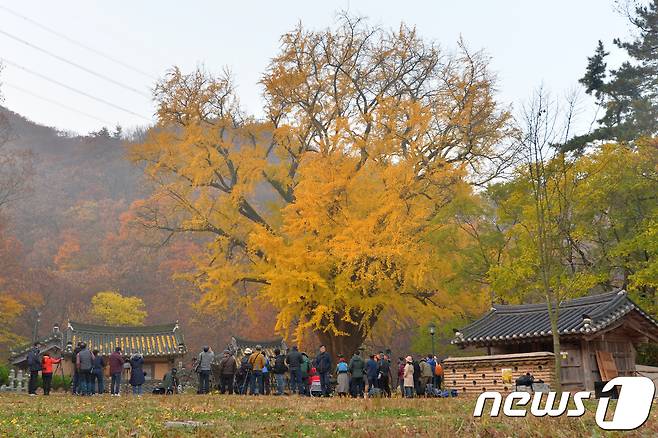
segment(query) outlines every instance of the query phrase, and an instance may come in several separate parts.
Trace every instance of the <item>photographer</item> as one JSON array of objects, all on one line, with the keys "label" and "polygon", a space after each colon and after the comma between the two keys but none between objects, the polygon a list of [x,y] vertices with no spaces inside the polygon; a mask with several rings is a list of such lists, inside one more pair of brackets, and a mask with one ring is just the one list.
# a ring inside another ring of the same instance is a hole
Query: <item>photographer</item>
[{"label": "photographer", "polygon": [[249,347],[244,350],[244,355],[241,360],[240,367],[236,376],[237,392],[240,394],[247,394],[247,387],[250,383],[252,371],[252,365],[249,361],[250,357],[253,352]]},{"label": "photographer", "polygon": [[78,342],[75,349],[73,350],[71,359],[74,371],[73,376],[72,382],[71,389],[73,395],[79,394],[81,393],[80,388],[80,374],[77,367],[77,358],[78,354],[81,350],[81,346],[82,342]]},{"label": "photographer", "polygon": [[286,356],[282,355],[280,349],[276,348],[274,351],[275,356],[274,361],[274,365],[272,370],[275,376],[277,387],[277,391],[275,395],[284,395],[285,381],[285,374],[288,370],[288,367],[286,365]]},{"label": "photographer", "polygon": [[162,382],[159,383],[158,387],[153,390],[153,394],[161,394],[165,395],[178,393],[178,389],[179,381],[177,374],[177,368],[174,367],[168,372],[164,375]]},{"label": "photographer", "polygon": [[125,361],[121,354],[121,347],[116,347],[115,351],[110,355],[109,360],[110,371],[111,379],[111,396],[120,396],[120,388],[123,368]]},{"label": "photographer", "polygon": [[210,390],[210,383],[211,365],[214,360],[214,353],[209,346],[204,346],[203,351],[199,354],[197,364],[197,371],[199,374],[199,394],[208,394]]},{"label": "photographer", "polygon": [[133,354],[129,361],[131,367],[130,378],[129,382],[132,387],[132,391],[133,395],[141,396],[143,392],[142,387],[145,381],[145,374],[143,370],[144,359],[142,355],[135,350],[133,350]]},{"label": "photographer", "polygon": [[224,350],[224,355],[219,364],[220,386],[220,393],[225,394],[227,390],[229,394],[233,394],[234,380],[235,375],[237,370],[237,363],[235,359],[229,350]]},{"label": "photographer", "polygon": [[76,367],[79,373],[79,384],[78,393],[81,395],[91,395],[91,374],[93,367],[93,362],[95,358],[92,352],[87,349],[86,345],[83,341],[80,345],[80,350],[77,355],[76,362]]},{"label": "photographer", "polygon": [[301,395],[303,392],[303,388],[301,370],[301,365],[303,360],[302,355],[298,350],[298,346],[292,346],[291,350],[288,354],[286,358],[286,362],[290,372],[290,384],[291,394],[297,392]]},{"label": "photographer", "polygon": [[61,358],[51,358],[48,354],[44,354],[42,361],[42,378],[44,395],[49,395],[51,389],[53,369],[53,364],[57,364],[61,362]]},{"label": "photographer", "polygon": [[33,346],[30,350],[27,355],[27,364],[30,372],[30,376],[28,384],[28,394],[32,396],[36,395],[36,391],[38,384],[38,377],[39,373],[42,369],[42,362],[40,356],[40,344],[36,341]]},{"label": "photographer", "polygon": [[251,366],[252,373],[251,374],[251,389],[250,393],[253,395],[259,395],[264,393],[263,374],[263,369],[266,365],[266,358],[262,352],[262,348],[259,344],[256,347],[256,352],[252,353],[249,358],[248,361]]},{"label": "photographer", "polygon": [[92,373],[91,374],[91,393],[95,394],[97,389],[97,393],[100,394],[104,393],[104,377],[103,375],[105,364],[103,357],[99,354],[99,350],[95,349],[93,352],[94,357]]}]

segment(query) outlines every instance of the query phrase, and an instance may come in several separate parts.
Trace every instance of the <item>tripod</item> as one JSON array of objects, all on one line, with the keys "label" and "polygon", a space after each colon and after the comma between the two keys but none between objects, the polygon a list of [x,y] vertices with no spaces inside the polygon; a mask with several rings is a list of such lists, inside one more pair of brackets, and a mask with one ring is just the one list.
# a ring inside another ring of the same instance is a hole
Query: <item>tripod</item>
[{"label": "tripod", "polygon": [[247,390],[247,387],[250,383],[252,371],[251,369],[247,369],[245,375],[244,381],[240,392],[241,395],[245,395]]},{"label": "tripod", "polygon": [[[52,378],[57,375],[58,371],[62,379],[62,384],[64,388],[65,382],[63,370],[61,366],[61,361],[64,359],[60,357],[60,359],[57,363],[53,372],[50,377],[50,382],[46,384],[46,380],[42,372],[43,387],[44,393],[45,394],[49,394],[51,385],[52,385]],[[66,388],[63,389],[66,391]]]}]

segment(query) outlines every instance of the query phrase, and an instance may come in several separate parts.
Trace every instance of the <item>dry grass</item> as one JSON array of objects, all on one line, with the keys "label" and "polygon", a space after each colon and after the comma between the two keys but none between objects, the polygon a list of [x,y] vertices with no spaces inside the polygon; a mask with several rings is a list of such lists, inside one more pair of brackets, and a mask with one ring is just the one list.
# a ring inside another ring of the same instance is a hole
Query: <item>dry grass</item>
[{"label": "dry grass", "polygon": [[[400,398],[363,400],[343,399],[312,399],[301,397],[255,397],[210,395],[206,396],[186,395],[164,397],[147,395],[141,398],[127,396],[120,398],[105,396],[84,398],[61,395],[31,397],[2,394],[0,398],[0,436],[22,437],[26,436],[119,437],[238,436],[346,436],[367,437],[409,436],[470,437],[548,436],[559,437],[608,436],[595,425],[594,416],[595,405],[590,402],[586,415],[581,418],[472,418],[474,399],[423,399],[405,400]],[[652,412],[650,420],[641,428],[624,436],[658,436],[657,416]],[[166,421],[200,421],[204,426],[167,428]],[[619,432],[610,436],[622,436]]]}]

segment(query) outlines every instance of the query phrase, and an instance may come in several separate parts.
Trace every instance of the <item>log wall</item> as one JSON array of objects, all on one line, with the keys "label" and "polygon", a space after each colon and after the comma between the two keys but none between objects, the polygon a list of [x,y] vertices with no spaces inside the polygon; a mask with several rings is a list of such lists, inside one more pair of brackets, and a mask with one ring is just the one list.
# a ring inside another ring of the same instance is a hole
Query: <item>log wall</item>
[{"label": "log wall", "polygon": [[[468,357],[457,357],[444,360],[444,385],[450,389],[456,389],[459,394],[479,394],[486,391],[497,391],[503,393],[507,393],[515,390],[514,383],[517,378],[529,372],[538,380],[542,380],[551,387],[554,371],[554,355],[550,352],[526,353]],[[512,370],[512,383],[504,383],[502,371],[505,367]]]}]

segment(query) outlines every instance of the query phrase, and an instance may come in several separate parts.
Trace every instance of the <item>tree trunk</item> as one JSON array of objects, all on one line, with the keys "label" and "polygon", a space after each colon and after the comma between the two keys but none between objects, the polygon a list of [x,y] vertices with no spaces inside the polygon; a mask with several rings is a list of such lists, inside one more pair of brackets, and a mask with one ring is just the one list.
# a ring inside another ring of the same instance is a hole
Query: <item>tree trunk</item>
[{"label": "tree trunk", "polygon": [[[339,355],[344,355],[347,360],[360,348],[365,340],[366,336],[362,329],[358,326],[347,322],[342,319],[340,315],[334,315],[333,325],[340,331],[347,333],[347,335],[340,336],[336,335],[329,331],[324,331],[316,330],[315,332],[319,339],[321,344],[325,345],[335,364]],[[352,320],[357,321],[360,319],[360,315],[350,314]],[[375,318],[371,316],[371,324],[373,324]]]},{"label": "tree trunk", "polygon": [[561,391],[561,360],[562,358],[560,352],[561,349],[558,325],[559,309],[559,304],[550,304],[548,309],[551,328],[552,333],[554,358],[555,365],[554,386],[553,391],[560,393]]},{"label": "tree trunk", "polygon": [[325,345],[329,354],[332,356],[334,366],[338,361],[338,356],[342,354],[348,362],[349,359],[362,345],[366,337],[359,333],[355,333],[348,336],[337,336],[331,333],[325,332],[316,332],[316,333],[320,340],[321,344]]}]

